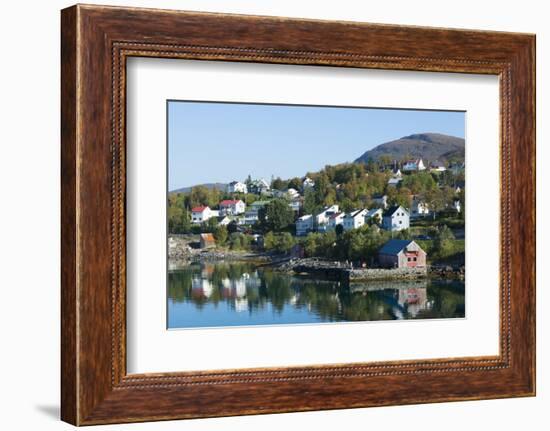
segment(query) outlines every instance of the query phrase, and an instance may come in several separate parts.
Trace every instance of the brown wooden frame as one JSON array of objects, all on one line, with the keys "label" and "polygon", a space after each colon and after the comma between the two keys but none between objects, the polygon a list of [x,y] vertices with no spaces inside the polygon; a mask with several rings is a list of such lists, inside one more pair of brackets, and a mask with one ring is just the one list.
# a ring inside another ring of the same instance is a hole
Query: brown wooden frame
[{"label": "brown wooden frame", "polygon": [[[457,30],[173,11],[78,5],[62,11],[61,43],[62,51],[62,153],[62,342],[61,417],[66,421],[78,425],[360,407],[535,395],[535,35]],[[349,67],[491,74],[500,76],[501,136],[501,203],[500,352],[499,356],[279,368],[127,375],[125,363],[125,148],[125,66],[127,57],[134,56]]]}]

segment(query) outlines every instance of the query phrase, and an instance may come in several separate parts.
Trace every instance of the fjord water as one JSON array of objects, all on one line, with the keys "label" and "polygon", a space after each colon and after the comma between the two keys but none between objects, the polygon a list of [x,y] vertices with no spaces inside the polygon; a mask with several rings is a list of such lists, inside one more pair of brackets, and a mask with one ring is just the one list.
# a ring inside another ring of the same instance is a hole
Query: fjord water
[{"label": "fjord water", "polygon": [[168,276],[168,329],[187,328],[313,323],[445,318],[463,318],[465,314],[465,301],[464,282],[457,280],[428,279],[408,281],[391,280],[356,283],[316,279],[280,273],[248,263],[198,263],[170,270]]}]

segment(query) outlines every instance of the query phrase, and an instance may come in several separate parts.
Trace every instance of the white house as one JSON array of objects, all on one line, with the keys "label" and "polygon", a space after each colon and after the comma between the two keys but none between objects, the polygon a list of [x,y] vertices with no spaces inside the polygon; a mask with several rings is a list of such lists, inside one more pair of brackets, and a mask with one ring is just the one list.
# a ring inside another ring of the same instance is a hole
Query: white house
[{"label": "white house", "polygon": [[333,213],[329,218],[328,226],[328,230],[333,230],[339,225],[343,224],[343,221],[346,214],[343,212]]},{"label": "white house", "polygon": [[453,209],[458,213],[462,212],[461,211],[461,205],[460,200],[454,200],[453,205]]},{"label": "white house", "polygon": [[365,216],[365,222],[367,222],[372,219],[372,220],[377,221],[380,223],[382,222],[383,214],[383,210],[380,208],[374,208],[370,210],[369,210]]},{"label": "white house", "polygon": [[248,191],[247,185],[244,183],[237,181],[233,181],[228,184],[226,188],[228,194],[229,193],[242,193],[246,194]]},{"label": "white house", "polygon": [[346,231],[358,228],[365,224],[365,217],[368,212],[368,209],[360,209],[353,212],[346,214],[343,220],[343,226]]},{"label": "white house", "polygon": [[315,182],[310,178],[309,177],[305,177],[302,183],[302,186],[304,191],[307,189],[312,188],[315,186]]},{"label": "white house", "polygon": [[391,206],[384,214],[382,220],[382,227],[387,230],[392,231],[400,231],[409,228],[410,224],[409,212],[401,206]]},{"label": "white house", "polygon": [[429,215],[430,211],[429,212],[429,207],[425,202],[421,200],[416,196],[414,196],[412,202],[410,217],[413,218],[423,217]]},{"label": "white house", "polygon": [[267,181],[263,179],[258,179],[260,180],[254,180],[249,184],[248,189],[249,193],[261,194],[265,193],[270,190],[270,186],[268,182]]},{"label": "white house", "polygon": [[202,297],[206,298],[210,297],[213,291],[213,286],[211,282],[207,279],[199,277],[192,278],[191,287],[191,293],[193,297],[198,298]]},{"label": "white house", "polygon": [[192,218],[192,223],[199,224],[205,222],[214,216],[217,216],[217,212],[213,212],[208,206],[198,206],[200,207],[196,207],[192,208],[191,212]]},{"label": "white house", "polygon": [[299,192],[295,189],[293,188],[288,188],[288,190],[286,192],[289,198],[295,200],[293,199],[298,199],[300,196]]},{"label": "white house", "polygon": [[433,172],[442,172],[446,171],[446,166],[441,162],[437,161],[433,161],[430,165],[430,171]]},{"label": "white house", "polygon": [[290,208],[292,208],[294,212],[299,212],[301,207],[301,200],[298,198],[299,199],[295,199],[290,202],[289,203]]},{"label": "white house", "polygon": [[388,180],[388,186],[396,187],[402,180],[402,178],[398,177],[393,177]]},{"label": "white house", "polygon": [[374,195],[372,198],[372,203],[381,208],[387,208],[387,199],[388,199],[387,195]]},{"label": "white house", "polygon": [[222,215],[218,217],[218,225],[222,226],[226,226],[231,223],[232,219],[228,216],[226,215]]},{"label": "white house", "polygon": [[315,215],[315,222],[317,226],[325,225],[329,223],[329,220],[330,216],[338,212],[339,212],[339,206],[337,205],[333,205],[325,207],[324,207],[322,211]]},{"label": "white house", "polygon": [[220,215],[236,215],[241,214],[245,212],[246,207],[245,203],[241,200],[224,200],[219,203]]},{"label": "white house", "polygon": [[259,211],[269,203],[269,201],[256,201],[251,204],[245,214],[245,224],[249,224],[251,225],[255,223],[259,220]]},{"label": "white house", "polygon": [[273,197],[279,198],[292,199],[290,200],[297,199],[301,196],[300,195],[299,192],[295,189],[294,188],[290,188],[286,190],[281,190],[273,189],[272,191]]},{"label": "white house", "polygon": [[307,234],[309,232],[313,230],[313,217],[310,213],[309,215],[305,215],[299,218],[296,222],[296,235],[299,236],[303,236]]},{"label": "white house", "polygon": [[411,172],[418,171],[422,171],[426,169],[426,168],[422,160],[423,159],[417,159],[413,160],[409,160],[404,163],[403,167],[403,171]]}]

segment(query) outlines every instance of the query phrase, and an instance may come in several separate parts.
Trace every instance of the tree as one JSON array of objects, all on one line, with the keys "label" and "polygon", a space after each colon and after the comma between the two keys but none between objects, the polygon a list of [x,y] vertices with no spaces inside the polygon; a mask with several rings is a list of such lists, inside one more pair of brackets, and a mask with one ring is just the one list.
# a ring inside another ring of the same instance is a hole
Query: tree
[{"label": "tree", "polygon": [[277,247],[278,251],[282,252],[283,253],[288,253],[294,245],[295,243],[294,237],[289,233],[287,232],[283,232],[283,233],[279,235],[279,239]]},{"label": "tree", "polygon": [[276,245],[276,241],[275,236],[273,232],[269,231],[264,236],[264,249],[268,251],[275,249]]},{"label": "tree", "polygon": [[276,190],[283,190],[287,188],[287,182],[282,180],[280,177],[278,177],[271,181],[271,188],[275,189]]},{"label": "tree", "polygon": [[288,183],[288,188],[292,188],[296,190],[300,190],[302,186],[302,182],[300,178],[296,177],[294,178],[292,178]]},{"label": "tree", "polygon": [[180,193],[169,195],[167,213],[168,211],[168,229],[169,233],[189,233],[191,226],[191,222],[189,213],[185,207],[185,195]]},{"label": "tree", "polygon": [[306,190],[304,194],[304,199],[303,210],[305,214],[313,214],[315,211],[317,206],[315,200],[315,195],[314,191],[310,189],[306,189]]},{"label": "tree", "polygon": [[327,175],[323,173],[316,179],[314,187],[315,201],[317,205],[322,205],[325,203],[325,199],[328,193],[330,183],[329,182]]},{"label": "tree", "polygon": [[382,219],[379,213],[377,213],[368,220],[367,224],[370,226],[376,225],[377,226],[381,226],[382,222]]},{"label": "tree", "polygon": [[379,249],[389,238],[389,233],[366,225],[360,228],[348,231],[336,238],[335,256],[341,259],[355,260],[360,261],[373,261]]},{"label": "tree", "polygon": [[431,173],[425,172],[419,172],[417,173],[413,173],[409,175],[404,176],[400,184],[400,187],[409,189],[413,194],[421,194],[433,190],[437,188],[437,184],[433,177]]},{"label": "tree", "polygon": [[420,195],[421,200],[423,200],[428,206],[432,212],[434,221],[437,213],[444,210],[446,206],[445,196],[439,188],[434,188],[436,189],[429,190],[424,193]]},{"label": "tree", "polygon": [[242,233],[237,232],[233,233],[229,236],[229,240],[230,248],[233,250],[247,250],[250,244],[250,238],[249,236]]},{"label": "tree", "polygon": [[264,237],[264,249],[268,251],[276,251],[282,253],[288,253],[295,243],[294,237],[288,232],[284,232],[279,234],[275,234],[270,231]]},{"label": "tree", "polygon": [[392,158],[391,156],[387,154],[384,154],[379,157],[379,160],[382,166],[384,167],[388,166],[392,162]]},{"label": "tree", "polygon": [[451,229],[446,225],[441,225],[437,230],[436,235],[434,241],[434,252],[440,257],[446,257],[452,251],[453,247],[453,241],[455,237]]},{"label": "tree", "polygon": [[259,216],[261,223],[265,230],[276,231],[280,231],[284,229],[294,222],[294,212],[285,199],[275,199],[267,204],[264,208],[259,211]]},{"label": "tree", "polygon": [[216,240],[217,244],[222,245],[227,241],[228,237],[228,232],[227,227],[222,225],[218,225],[214,230],[213,234]]},{"label": "tree", "polygon": [[320,240],[320,238],[321,234],[319,233],[313,232],[308,234],[305,240],[304,245],[304,250],[307,256],[311,257],[313,256],[317,256],[318,254],[318,247]]},{"label": "tree", "polygon": [[335,231],[336,235],[339,236],[343,234],[344,230],[343,224],[338,224],[337,226],[336,224]]},{"label": "tree", "polygon": [[238,223],[234,220],[227,225],[227,230],[229,234],[235,233],[238,232]]},{"label": "tree", "polygon": [[203,232],[204,232],[214,233],[218,226],[218,221],[216,217],[210,217],[203,225]]}]

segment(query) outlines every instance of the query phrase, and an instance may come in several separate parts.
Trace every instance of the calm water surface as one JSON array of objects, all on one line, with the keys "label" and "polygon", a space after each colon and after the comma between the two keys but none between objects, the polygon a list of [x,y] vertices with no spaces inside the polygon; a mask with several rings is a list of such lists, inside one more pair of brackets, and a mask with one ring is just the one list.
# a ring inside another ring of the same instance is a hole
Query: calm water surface
[{"label": "calm water surface", "polygon": [[324,281],[278,273],[247,263],[219,263],[215,264],[195,264],[168,272],[168,328],[184,328],[338,322],[391,320],[402,319],[464,318],[465,305],[464,282],[455,280],[375,281],[363,283],[344,283],[336,281]]}]

